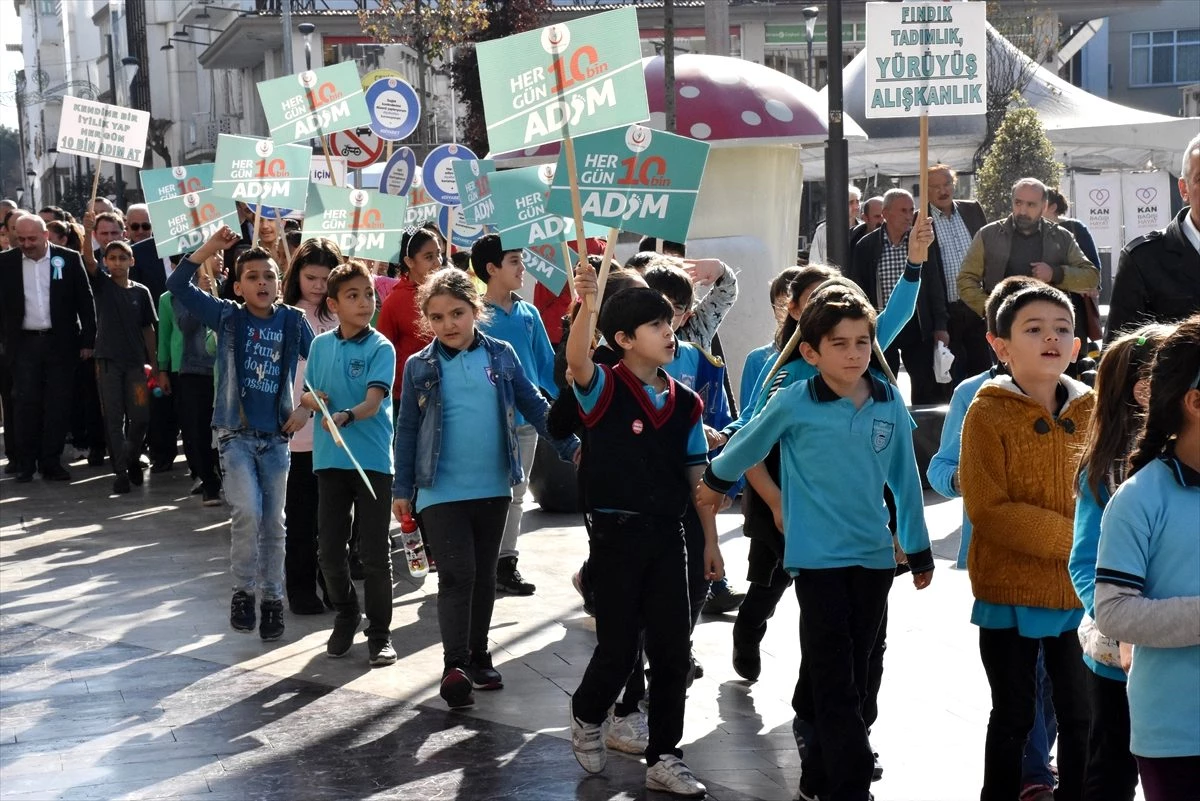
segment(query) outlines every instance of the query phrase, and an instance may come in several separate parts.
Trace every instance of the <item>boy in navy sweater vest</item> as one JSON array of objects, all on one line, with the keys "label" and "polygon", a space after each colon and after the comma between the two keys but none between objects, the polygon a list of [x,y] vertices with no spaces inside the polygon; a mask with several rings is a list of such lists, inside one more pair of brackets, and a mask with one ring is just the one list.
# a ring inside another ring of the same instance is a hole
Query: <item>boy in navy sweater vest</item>
[{"label": "boy in navy sweater vest", "polygon": [[[594,593],[597,647],[571,703],[572,746],[579,763],[590,773],[599,773],[606,763],[604,728],[608,713],[638,657],[639,636],[644,625],[646,652],[652,666],[646,787],[692,798],[703,796],[706,790],[680,758],[689,652],[690,616],[683,517],[691,501],[690,489],[702,474],[708,453],[701,420],[704,405],[695,393],[674,381],[661,368],[674,358],[675,338],[671,325],[672,307],[658,291],[631,287],[605,306],[599,326],[609,345],[623,354],[616,367],[598,366],[590,359],[589,315],[581,312],[572,326],[567,346],[567,361],[586,431],[580,464],[589,540],[589,576]],[[712,510],[700,514],[705,533],[704,566],[707,580],[724,575]],[[576,271],[576,287],[581,297],[596,296],[595,270],[585,263]]]}]

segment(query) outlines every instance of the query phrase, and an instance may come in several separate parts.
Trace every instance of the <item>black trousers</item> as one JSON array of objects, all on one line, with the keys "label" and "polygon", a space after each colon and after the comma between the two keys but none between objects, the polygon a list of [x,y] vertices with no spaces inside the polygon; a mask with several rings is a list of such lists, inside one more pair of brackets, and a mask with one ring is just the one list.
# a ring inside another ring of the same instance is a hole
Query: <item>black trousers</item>
[{"label": "black trousers", "polygon": [[15,464],[17,450],[14,420],[13,385],[13,375],[11,365],[7,356],[0,354],[0,415],[3,419],[4,429],[3,449],[4,455],[10,462]]},{"label": "black trousers", "polygon": [[[171,379],[184,446],[189,467],[201,480],[206,491],[214,493],[220,489],[219,460],[217,451],[213,445],[212,424],[214,397],[213,375],[181,373]],[[314,488],[314,503],[310,517],[315,532],[316,509]],[[311,462],[308,469],[311,474]],[[153,421],[153,407],[151,413]]]},{"label": "black trousers", "polygon": [[318,582],[323,589],[324,583],[319,567],[318,548],[319,481],[313,471],[313,451],[292,451],[285,498],[285,589],[289,604],[303,603],[316,597]]},{"label": "black trousers", "polygon": [[375,495],[373,499],[356,470],[322,469],[317,472],[319,488],[318,522],[320,567],[325,579],[327,592],[339,618],[358,617],[360,610],[356,591],[349,573],[348,549],[353,519],[358,522],[360,555],[364,570],[364,607],[367,618],[366,634],[368,641],[389,640],[392,615],[392,570],[389,535],[391,475],[375,471],[366,471]]},{"label": "black trousers", "polygon": [[898,372],[902,360],[911,380],[911,400],[913,405],[925,405],[942,403],[948,395],[946,387],[952,388],[953,384],[941,385],[937,383],[934,375],[933,362],[934,339],[924,339],[918,319],[915,315],[898,335],[891,346],[884,351],[884,356],[893,373]]},{"label": "black trousers", "polygon": [[1171,758],[1137,758],[1145,801],[1179,801],[1183,799],[1194,799],[1196,790],[1200,783],[1200,756],[1190,756]]},{"label": "black trousers", "polygon": [[[147,447],[152,465],[171,465],[178,454],[178,441],[180,433],[180,424],[177,413],[175,395],[163,395],[158,397],[150,396],[150,419],[147,437]],[[170,374],[171,381],[175,379],[175,374]]]},{"label": "black trousers", "polygon": [[1125,683],[1098,675],[1089,669],[1086,673],[1088,695],[1091,708],[1091,720],[1088,735],[1088,751],[1087,774],[1082,797],[1087,801],[1133,801],[1138,783],[1138,763],[1130,752],[1130,716]]},{"label": "black trousers", "polygon": [[106,432],[97,380],[95,360],[90,358],[80,361],[76,370],[74,388],[75,393],[71,416],[71,434],[73,445],[77,448],[85,448],[91,451],[103,453],[106,447]]},{"label": "black trousers", "polygon": [[1058,801],[1079,801],[1082,797],[1086,761],[1089,714],[1085,684],[1087,680],[1077,633],[1073,629],[1058,636],[1039,639],[1021,637],[1016,628],[998,629],[980,628],[979,639],[980,656],[990,685],[992,704],[985,743],[984,778],[981,801],[1010,801],[1021,793],[1022,759],[1029,733],[1035,719],[1035,695],[1037,691],[1037,661],[1040,643],[1047,675],[1050,679],[1058,727],[1057,759],[1059,783],[1055,796]]},{"label": "black trousers", "polygon": [[803,771],[807,777],[816,772],[816,787],[805,779],[805,787],[832,801],[868,801],[874,760],[867,733],[864,708],[870,685],[870,658],[877,641],[895,571],[850,567],[799,571],[794,583],[801,610],[801,646],[811,682],[815,748],[810,746]]},{"label": "black trousers", "polygon": [[952,379],[951,386],[955,386],[963,380],[990,369],[993,363],[992,350],[986,339],[986,321],[960,300],[948,303],[948,331],[950,338],[949,347],[955,358],[951,371]]},{"label": "black trousers", "polygon": [[644,626],[644,645],[654,677],[649,686],[649,744],[645,757],[651,766],[664,754],[682,755],[677,745],[682,738],[691,623],[685,538],[681,522],[676,518],[595,512],[588,517],[589,545],[588,573],[594,595],[597,644],[581,682],[572,699],[572,713],[584,723],[601,724],[638,659],[640,637]]},{"label": "black trousers", "polygon": [[[494,497],[436,504],[425,508],[420,515],[423,534],[436,553],[438,572],[438,622],[443,644],[444,662],[447,667],[467,665],[472,655],[488,651],[488,635],[496,596],[496,568],[511,497]],[[361,532],[360,551],[365,545],[367,533]]]},{"label": "black trousers", "polygon": [[75,375],[79,361],[78,349],[64,347],[54,335],[41,335],[25,332],[20,337],[19,346],[12,355],[13,381],[14,431],[17,435],[17,461],[23,470],[53,470],[61,465],[61,457],[69,424]]}]

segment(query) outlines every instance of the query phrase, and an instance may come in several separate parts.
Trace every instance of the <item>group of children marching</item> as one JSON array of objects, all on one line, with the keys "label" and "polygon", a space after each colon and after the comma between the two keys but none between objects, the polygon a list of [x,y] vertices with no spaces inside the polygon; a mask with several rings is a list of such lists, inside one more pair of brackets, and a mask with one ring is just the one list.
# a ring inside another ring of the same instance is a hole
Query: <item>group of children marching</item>
[{"label": "group of children marching", "polygon": [[[217,380],[213,419],[232,516],[233,628],[281,637],[284,592],[294,613],[328,604],[337,612],[326,652],[336,658],[350,653],[365,610],[369,664],[394,663],[389,516],[417,515],[438,567],[438,620],[445,658],[439,693],[451,708],[472,705],[475,692],[504,686],[487,647],[498,574],[514,579],[520,504],[538,435],[577,466],[590,555],[582,573],[596,620],[597,647],[570,704],[571,747],[586,772],[603,771],[609,747],[646,756],[648,789],[699,798],[706,789],[681,758],[685,697],[695,666],[688,654],[698,603],[724,571],[714,520],[744,479],[751,589],[733,630],[735,670],[751,681],[760,673],[758,646],[775,605],[792,583],[800,606],[802,661],[793,701],[802,760],[801,799],[865,799],[880,770],[868,737],[881,677],[889,589],[903,571],[923,590],[934,572],[908,410],[879,353],[912,316],[931,231],[926,221],[909,238],[909,267],[881,313],[833,268],[815,266],[782,272],[769,291],[780,322],[776,340],[753,354],[738,420],[729,418],[721,375],[700,376],[712,361],[683,338],[695,316],[690,274],[669,258],[639,259],[642,270],[614,270],[598,309],[596,267],[584,259],[573,278],[580,304],[562,348],[560,372],[536,310],[514,295],[524,276],[520,253],[484,236],[471,252],[474,275],[442,264],[440,239],[419,230],[401,244],[407,272],[384,306],[411,305],[389,321],[413,339],[405,355],[371,324],[377,304],[368,268],[320,240],[298,250],[280,291],[280,266],[261,248],[240,253],[230,279],[242,303],[214,298],[191,283],[198,265],[237,242],[225,228],[178,266],[167,288],[216,335]],[[982,798],[1131,798],[1139,775],[1149,801],[1187,797],[1200,767],[1200,317],[1127,334],[1105,351],[1095,391],[1063,375],[1078,350],[1070,299],[1035,279],[1009,278],[989,298],[986,323],[999,366],[959,386],[929,478],[936,490],[965,498],[964,552],[976,601],[971,613],[992,695]],[[1058,735],[1058,790],[1021,767],[1039,708],[1041,665],[1048,676]],[[361,604],[349,568],[352,541],[363,572]],[[732,271],[720,264],[712,277],[734,285]],[[836,503],[850,485],[860,503]],[[647,695],[642,654],[653,669]]]}]

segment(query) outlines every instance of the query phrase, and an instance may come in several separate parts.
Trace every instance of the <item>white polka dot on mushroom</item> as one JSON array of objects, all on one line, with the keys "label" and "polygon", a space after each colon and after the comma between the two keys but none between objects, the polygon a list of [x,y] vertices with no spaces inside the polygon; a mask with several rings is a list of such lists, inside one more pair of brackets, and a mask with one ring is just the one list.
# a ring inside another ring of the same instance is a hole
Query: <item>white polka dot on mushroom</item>
[{"label": "white polka dot on mushroom", "polygon": [[743,122],[751,126],[756,126],[762,123],[760,115],[753,111],[746,110],[742,113],[741,117]]},{"label": "white polka dot on mushroom", "polygon": [[522,153],[526,156],[533,156],[537,154],[541,146],[537,147],[527,148]]},{"label": "white polka dot on mushroom", "polygon": [[696,123],[691,126],[690,132],[693,138],[700,139],[706,139],[712,134],[710,126],[704,123]]},{"label": "white polka dot on mushroom", "polygon": [[700,95],[700,91],[699,87],[693,86],[684,86],[679,89],[679,96],[686,98],[695,98]]},{"label": "white polka dot on mushroom", "polygon": [[764,105],[767,113],[772,117],[782,122],[792,122],[794,115],[791,109],[781,101],[775,99],[771,99],[766,101]]},{"label": "white polka dot on mushroom", "polygon": [[648,124],[649,127],[659,130],[665,130],[666,126],[666,116],[664,112],[655,111],[650,113]]}]

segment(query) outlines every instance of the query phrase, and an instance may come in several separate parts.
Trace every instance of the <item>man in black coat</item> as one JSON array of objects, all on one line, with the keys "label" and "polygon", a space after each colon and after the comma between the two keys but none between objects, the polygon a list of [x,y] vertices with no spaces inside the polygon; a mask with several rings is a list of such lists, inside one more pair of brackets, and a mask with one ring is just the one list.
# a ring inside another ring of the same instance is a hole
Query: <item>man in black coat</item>
[{"label": "man in black coat", "polygon": [[[940,270],[927,256],[922,266],[922,276],[915,314],[884,354],[893,372],[897,371],[902,359],[911,381],[911,399],[913,406],[944,403],[946,392],[934,377],[933,354],[935,342],[948,340],[944,282]],[[860,240],[856,245],[849,275],[864,291],[879,311],[883,309],[895,286],[904,274],[908,260],[908,242],[913,221],[913,197],[903,189],[892,189],[884,194],[884,224]]]},{"label": "man in black coat", "polygon": [[69,474],[60,462],[69,423],[76,363],[91,356],[96,330],[93,294],[79,253],[49,244],[45,222],[38,216],[25,214],[13,224],[13,247],[0,255],[0,343],[14,380],[14,427],[17,433],[17,481],[28,482],[38,470],[46,480],[69,480]]},{"label": "man in black coat", "polygon": [[1151,322],[1175,322],[1200,311],[1200,134],[1188,144],[1183,157],[1179,191],[1184,201],[1190,203],[1161,231],[1154,231],[1129,243],[1121,253],[1114,282],[1105,338],[1109,342],[1120,332]]},{"label": "man in black coat", "polygon": [[149,238],[133,244],[134,263],[129,275],[130,279],[147,287],[151,295],[156,307],[160,297],[165,290],[167,275],[166,267],[163,259],[158,256],[154,238]]}]

